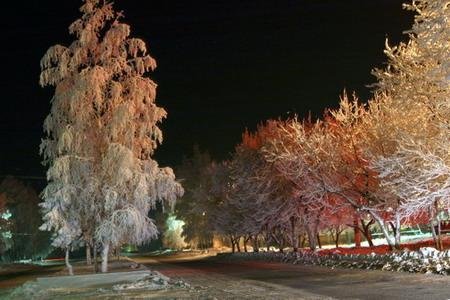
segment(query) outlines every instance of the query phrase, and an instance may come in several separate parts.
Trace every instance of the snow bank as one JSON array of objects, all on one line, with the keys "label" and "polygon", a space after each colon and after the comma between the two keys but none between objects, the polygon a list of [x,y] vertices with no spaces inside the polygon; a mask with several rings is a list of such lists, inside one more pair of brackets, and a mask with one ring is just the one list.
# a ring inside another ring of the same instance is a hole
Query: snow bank
[{"label": "snow bank", "polygon": [[435,274],[446,275],[450,274],[450,250],[440,251],[430,247],[421,248],[417,251],[410,251],[406,249],[402,251],[385,254],[378,254],[372,253],[368,255],[343,255],[338,252],[335,253],[323,255],[318,252],[307,251],[283,253],[275,252],[241,253],[235,253],[229,256],[229,259],[236,260],[260,260],[272,262],[280,262],[296,264],[319,265],[334,268],[338,267],[354,269],[372,269],[390,271],[399,271],[415,273]]},{"label": "snow bank", "polygon": [[115,291],[121,291],[141,289],[150,290],[157,290],[170,288],[175,287],[190,288],[189,284],[182,281],[173,281],[168,277],[160,273],[155,271],[151,271],[151,273],[146,277],[136,281],[128,283],[122,284],[116,284],[111,288]]},{"label": "snow bank", "polygon": [[[180,280],[176,281],[172,280],[168,277],[156,271],[137,271],[133,272],[128,272],[67,276],[63,276],[39,278],[35,281],[28,282],[17,288],[8,296],[8,299],[56,299],[68,297],[73,297],[77,299],[101,296],[106,298],[110,297],[115,299],[123,297],[130,293],[134,293],[140,291],[145,291],[164,290],[180,288],[191,288],[188,284]],[[126,277],[127,273],[131,276]],[[136,277],[131,275],[136,274]],[[111,278],[115,279],[112,282]]]}]

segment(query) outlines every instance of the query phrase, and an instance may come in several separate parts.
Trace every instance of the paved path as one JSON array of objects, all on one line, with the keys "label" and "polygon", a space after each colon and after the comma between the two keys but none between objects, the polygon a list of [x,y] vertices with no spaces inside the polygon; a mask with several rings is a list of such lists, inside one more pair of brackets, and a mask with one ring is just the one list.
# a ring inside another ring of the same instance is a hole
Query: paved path
[{"label": "paved path", "polygon": [[[228,262],[215,258],[188,259],[135,257],[136,260],[172,278],[179,278],[189,283],[196,288],[189,292],[185,291],[179,291],[171,296],[175,298],[226,299],[250,298],[271,299],[374,299],[378,300],[387,299],[450,299],[450,276],[398,273],[383,271],[374,271],[339,269],[333,270],[325,267],[307,266],[277,263],[255,262]],[[166,297],[161,293],[158,297]]]}]

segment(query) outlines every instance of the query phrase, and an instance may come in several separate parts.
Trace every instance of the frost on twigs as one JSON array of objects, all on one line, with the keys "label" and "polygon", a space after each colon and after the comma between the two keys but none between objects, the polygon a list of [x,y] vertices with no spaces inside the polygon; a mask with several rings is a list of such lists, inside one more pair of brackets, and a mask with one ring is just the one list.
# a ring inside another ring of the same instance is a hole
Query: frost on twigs
[{"label": "frost on twigs", "polygon": [[156,61],[149,55],[144,41],[130,37],[130,26],[120,22],[121,14],[114,11],[109,1],[85,0],[80,10],[84,14],[70,26],[69,32],[77,38],[68,46],[57,45],[50,47],[41,60],[40,85],[55,87],[51,110],[44,123],[45,138],[41,142],[40,151],[48,168],[47,176],[48,184],[42,193],[44,218],[42,229],[53,230],[56,234],[53,245],[72,249],[80,242],[92,247],[97,244],[105,249],[120,247],[123,243],[142,244],[155,237],[158,232],[154,222],[147,215],[159,200],[165,207],[172,208],[176,199],[184,192],[170,168],[160,168],[152,156],[158,144],[162,142],[162,133],[158,126],[166,116],[166,111],[155,104],[156,84],[145,74],[156,67]]},{"label": "frost on twigs", "polygon": [[375,99],[369,104],[368,130],[373,139],[379,141],[379,150],[371,153],[371,165],[378,172],[382,188],[396,196],[402,216],[410,221],[427,219],[432,227],[441,221],[439,216],[450,207],[449,197],[450,193],[450,157],[449,153],[450,113],[450,8],[448,0],[416,0],[404,7],[416,12],[414,25],[408,33],[409,42],[393,46],[386,45],[385,52],[388,58],[387,68],[372,71],[378,80],[375,92]]},{"label": "frost on twigs", "polygon": [[[231,159],[219,167],[209,168],[222,176],[205,176],[215,182],[197,185],[202,194],[201,199],[211,199],[198,210],[198,204],[189,212],[220,234],[229,237],[233,251],[240,251],[240,241],[244,242],[244,252],[249,242],[257,252],[261,245],[266,247],[275,246],[281,250],[288,246],[296,250],[308,241],[309,248],[315,249],[321,240],[317,238],[319,231],[331,231],[337,247],[344,227],[355,228],[355,244],[359,243],[358,235],[363,233],[370,246],[372,242],[370,226],[376,224],[391,248],[400,248],[401,235],[406,226],[429,225],[438,248],[442,248],[439,230],[450,210],[450,6],[449,0],[414,0],[405,8],[416,11],[414,24],[408,34],[409,41],[395,46],[386,41],[385,53],[387,57],[386,67],[372,71],[378,81],[374,86],[373,96],[367,104],[360,103],[356,97],[349,97],[344,93],[337,109],[327,110],[322,119],[315,121],[308,119],[269,120],[261,124],[254,133],[244,132],[242,142],[236,147]],[[193,228],[189,223],[185,228]]]}]

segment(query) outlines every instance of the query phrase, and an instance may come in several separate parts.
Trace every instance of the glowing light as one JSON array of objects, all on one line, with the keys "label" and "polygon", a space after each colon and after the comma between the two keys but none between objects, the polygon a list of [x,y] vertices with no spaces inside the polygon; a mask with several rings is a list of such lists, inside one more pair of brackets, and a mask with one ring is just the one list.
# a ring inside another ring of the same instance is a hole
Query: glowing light
[{"label": "glowing light", "polygon": [[5,220],[9,220],[12,216],[12,215],[9,210],[5,210],[7,211],[3,213],[0,215],[1,218]]},{"label": "glowing light", "polygon": [[184,221],[176,219],[176,216],[169,216],[166,222],[169,231],[170,230],[176,231],[183,228],[181,227],[185,224]]},{"label": "glowing light", "polygon": [[167,248],[176,249],[180,250],[187,246],[182,235],[183,227],[185,223],[182,221],[176,219],[176,216],[172,215],[167,218],[166,223],[166,230],[164,233],[163,242],[163,246]]}]

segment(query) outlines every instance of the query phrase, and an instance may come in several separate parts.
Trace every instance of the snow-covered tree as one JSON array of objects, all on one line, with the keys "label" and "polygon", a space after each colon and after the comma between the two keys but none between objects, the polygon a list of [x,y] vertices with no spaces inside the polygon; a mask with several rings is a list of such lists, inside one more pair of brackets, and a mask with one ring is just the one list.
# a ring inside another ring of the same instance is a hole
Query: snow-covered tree
[{"label": "snow-covered tree", "polygon": [[449,94],[450,76],[450,39],[449,0],[413,0],[411,4],[405,4],[404,7],[417,13],[411,30],[407,32],[409,37],[409,41],[392,47],[386,42],[385,53],[388,59],[388,63],[385,69],[374,69],[373,73],[379,81],[375,84],[376,91],[385,93],[394,100],[391,105],[403,107],[405,109],[419,105],[426,108],[438,119],[448,125],[450,114]]},{"label": "snow-covered tree", "polygon": [[296,217],[297,210],[289,210],[289,204],[292,200],[292,193],[291,184],[285,180],[275,168],[273,163],[266,160],[262,151],[264,145],[277,135],[277,125],[278,121],[270,120],[260,125],[254,133],[244,132],[241,143],[235,147],[235,151],[230,162],[230,186],[227,199],[230,205],[235,211],[233,215],[236,223],[236,229],[243,238],[245,251],[248,240],[252,243],[254,251],[258,251],[260,241],[263,236],[267,245],[274,244],[281,249],[290,244],[295,250],[298,246],[296,235],[291,233],[296,232],[300,225]]},{"label": "snow-covered tree", "polygon": [[[315,249],[319,241],[317,237],[321,224],[321,215],[327,204],[327,196],[321,187],[316,174],[318,165],[311,150],[318,145],[314,143],[319,141],[321,122],[312,124],[306,121],[302,123],[294,119],[283,122],[278,122],[271,138],[266,142],[261,151],[263,154],[267,164],[271,165],[266,177],[264,186],[271,186],[271,199],[275,206],[271,215],[278,222],[274,223],[286,230],[286,237],[295,250],[298,246],[300,232],[306,232],[311,249]],[[270,202],[268,202],[266,210],[270,212]]]},{"label": "snow-covered tree", "polygon": [[130,26],[120,22],[121,14],[114,11],[111,2],[96,0],[84,0],[80,10],[83,16],[71,24],[68,31],[77,38],[68,46],[56,45],[49,48],[41,61],[40,85],[55,87],[51,110],[44,123],[45,137],[41,144],[41,153],[48,168],[47,177],[49,182],[42,194],[44,218],[42,229],[55,230],[54,245],[68,250],[80,243],[85,243],[88,249],[94,247],[94,257],[99,246],[102,250],[102,271],[106,271],[109,249],[118,247],[125,243],[142,244],[155,237],[159,231],[147,214],[160,200],[167,207],[172,207],[183,191],[171,168],[160,168],[152,156],[158,144],[162,142],[162,133],[157,124],[166,116],[165,110],[155,105],[156,84],[145,75],[156,67],[155,61],[147,52],[145,42],[140,39],[130,37]]},{"label": "snow-covered tree", "polygon": [[375,69],[374,74],[377,78],[375,98],[371,104],[370,123],[368,127],[380,141],[389,146],[374,154],[373,165],[379,171],[383,186],[401,199],[401,210],[406,217],[410,218],[414,215],[426,213],[435,218],[439,210],[449,206],[448,171],[450,160],[449,152],[450,114],[450,2],[446,0],[418,0],[404,6],[417,13],[413,27],[409,32],[409,41],[394,47],[387,45],[385,52],[388,57],[388,66],[384,69]]},{"label": "snow-covered tree", "polygon": [[[366,133],[362,121],[366,114],[366,109],[355,101],[350,101],[345,94],[341,101],[339,109],[327,112],[324,120],[311,123],[292,120],[284,125],[280,125],[283,134],[272,140],[270,147],[265,147],[266,158],[274,163],[276,168],[289,182],[293,183],[296,191],[292,196],[297,207],[303,207],[302,219],[307,223],[306,229],[310,240],[328,222],[320,220],[327,212],[331,215],[335,212],[353,210],[352,216],[357,216],[361,214],[369,214],[379,225],[385,235],[387,240],[392,247],[399,247],[399,235],[391,236],[389,227],[393,228],[395,232],[399,234],[400,220],[397,211],[397,203],[392,195],[379,189],[379,182],[365,154],[365,148],[370,146],[363,137]],[[344,224],[349,224],[347,219]]]},{"label": "snow-covered tree", "polygon": [[[269,169],[260,152],[261,147],[267,138],[267,134],[270,133],[270,120],[266,124],[260,125],[255,133],[250,133],[248,130],[243,133],[241,143],[237,145],[229,164],[229,188],[227,200],[229,206],[234,208],[233,217],[235,225],[235,235],[242,236],[245,242],[251,240],[253,245],[254,251],[258,251],[258,237],[265,231],[268,235],[272,227],[273,223],[269,224],[268,216],[273,214],[273,210],[264,208],[271,197],[269,191],[274,187],[271,185],[266,185],[267,173]],[[276,209],[276,204],[272,201],[272,208]]]},{"label": "snow-covered tree", "polygon": [[371,137],[367,127],[368,112],[364,106],[358,103],[357,98],[350,100],[345,93],[341,100],[339,109],[330,111],[332,118],[329,122],[331,135],[331,145],[335,150],[329,149],[329,158],[325,160],[329,171],[326,181],[333,192],[340,196],[342,200],[354,208],[356,214],[369,214],[377,223],[390,246],[396,248],[400,247],[400,238],[401,216],[399,212],[399,198],[381,188],[377,174],[370,163],[372,158],[369,154],[374,152],[373,148],[379,148],[378,140]]}]

